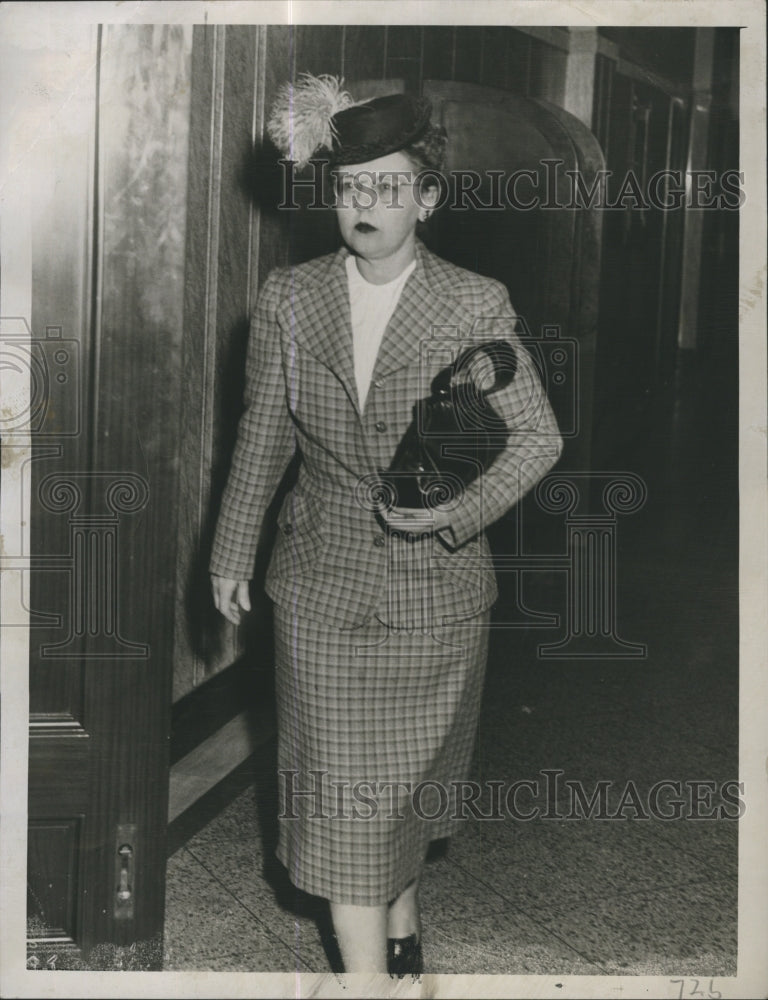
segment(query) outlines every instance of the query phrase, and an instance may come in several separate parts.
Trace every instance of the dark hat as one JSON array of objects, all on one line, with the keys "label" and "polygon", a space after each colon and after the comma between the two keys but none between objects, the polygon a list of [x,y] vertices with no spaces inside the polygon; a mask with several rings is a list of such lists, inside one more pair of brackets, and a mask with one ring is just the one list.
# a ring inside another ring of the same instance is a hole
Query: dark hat
[{"label": "dark hat", "polygon": [[332,161],[337,164],[363,163],[399,150],[421,136],[430,124],[431,104],[428,99],[401,94],[392,94],[344,108],[331,117],[332,140]]}]

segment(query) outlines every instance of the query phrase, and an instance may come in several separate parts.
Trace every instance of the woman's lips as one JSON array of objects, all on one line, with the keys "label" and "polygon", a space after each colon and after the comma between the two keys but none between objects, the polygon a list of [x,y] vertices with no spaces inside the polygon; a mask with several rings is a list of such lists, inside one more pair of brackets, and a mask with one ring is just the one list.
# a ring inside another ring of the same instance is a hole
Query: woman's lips
[{"label": "woman's lips", "polygon": [[355,229],[359,232],[363,233],[367,233],[374,232],[377,228],[365,222],[360,222],[355,225]]}]

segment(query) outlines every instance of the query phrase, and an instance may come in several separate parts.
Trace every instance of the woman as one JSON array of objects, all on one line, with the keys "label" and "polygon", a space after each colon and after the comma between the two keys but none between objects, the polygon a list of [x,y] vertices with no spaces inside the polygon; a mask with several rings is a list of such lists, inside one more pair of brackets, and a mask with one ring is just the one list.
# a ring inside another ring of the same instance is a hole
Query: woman
[{"label": "woman", "polygon": [[[233,623],[250,609],[248,587],[263,515],[295,450],[302,454],[298,478],[278,517],[279,531],[265,584],[275,604],[278,746],[281,805],[278,855],[298,888],[327,898],[346,970],[400,973],[422,971],[418,885],[429,841],[449,834],[457,816],[456,783],[467,777],[486,662],[489,610],[498,593],[483,529],[512,507],[556,461],[561,445],[552,411],[515,335],[515,317],[502,284],[451,265],[428,252],[415,233],[438,201],[437,173],[443,168],[445,132],[431,123],[429,102],[398,94],[354,105],[332,78],[305,77],[270,118],[270,133],[290,158],[302,163],[322,147],[329,149],[336,183],[336,213],[344,246],[336,253],[270,274],[257,301],[247,363],[246,406],[221,511],[210,568],[216,607]],[[505,340],[518,351],[517,375],[493,400],[512,432],[504,451],[459,497],[425,512],[377,502],[376,475],[388,466],[412,417],[414,403],[427,395],[434,375],[456,356],[460,345],[491,338]],[[307,137],[305,123],[323,126]]]}]

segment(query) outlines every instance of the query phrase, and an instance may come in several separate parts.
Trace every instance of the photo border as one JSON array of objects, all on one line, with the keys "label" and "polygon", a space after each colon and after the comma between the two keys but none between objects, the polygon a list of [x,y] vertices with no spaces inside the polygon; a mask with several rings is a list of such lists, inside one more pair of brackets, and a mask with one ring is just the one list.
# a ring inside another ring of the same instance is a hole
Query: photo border
[{"label": "photo border", "polygon": [[[25,18],[108,23],[433,24],[675,27],[741,26],[740,95],[740,168],[745,174],[746,203],[740,218],[739,436],[740,550],[740,670],[739,779],[744,782],[747,808],[739,826],[739,886],[738,975],[715,980],[722,997],[764,997],[768,988],[768,871],[764,834],[768,826],[768,789],[766,785],[768,682],[765,671],[768,544],[766,497],[766,320],[765,8],[760,0],[607,0],[575,4],[544,0],[467,0],[363,0],[244,3],[17,3],[0,7],[0,32],[7,22]],[[674,977],[558,976],[471,976],[425,975],[420,983],[393,982],[387,977],[344,977],[344,985],[334,974],[167,972],[34,972],[24,969],[26,892],[23,865],[26,847],[27,730],[28,696],[26,672],[18,666],[28,660],[28,640],[23,629],[5,629],[0,633],[2,674],[2,759],[0,777],[2,903],[0,910],[1,995],[8,997],[164,997],[427,996],[436,997],[537,996],[542,997],[677,996]],[[18,237],[19,207],[9,203],[6,190],[3,207],[4,282],[0,315],[23,315],[29,289],[14,277],[22,274],[30,248]],[[28,456],[22,442],[11,451],[2,479],[3,526],[20,514],[20,466]]]}]

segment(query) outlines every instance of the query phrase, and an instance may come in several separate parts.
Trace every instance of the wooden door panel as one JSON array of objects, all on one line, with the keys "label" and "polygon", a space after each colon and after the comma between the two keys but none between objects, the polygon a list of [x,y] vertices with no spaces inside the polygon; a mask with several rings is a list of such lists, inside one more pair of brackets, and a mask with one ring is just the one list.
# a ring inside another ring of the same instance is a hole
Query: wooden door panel
[{"label": "wooden door panel", "polygon": [[33,449],[30,496],[32,573],[30,583],[30,711],[33,728],[53,722],[82,724],[83,674],[79,663],[77,639],[66,657],[49,654],[63,651],[62,644],[73,638],[72,615],[74,608],[70,524],[65,509],[70,494],[69,473],[86,467],[88,452],[86,417],[86,375],[90,361],[89,323],[91,306],[88,292],[92,262],[92,210],[97,82],[95,63],[97,28],[83,28],[78,33],[63,32],[47,42],[53,51],[40,71],[46,77],[45,86],[67,97],[66,110],[37,139],[33,169],[35,197],[31,209],[32,261],[32,352],[37,361],[32,370],[39,405],[32,412]]},{"label": "wooden door panel", "polygon": [[115,25],[64,38],[69,58],[94,69],[77,90],[75,130],[62,115],[40,165],[42,195],[33,229],[32,326],[48,362],[47,412],[33,432],[31,516],[31,601],[28,916],[36,950],[55,943],[77,948],[86,961],[95,944],[125,945],[142,942],[147,967],[160,965],[164,888],[177,493],[191,27]]},{"label": "wooden door panel", "polygon": [[31,818],[51,817],[73,815],[87,811],[90,781],[89,777],[92,752],[92,741],[89,733],[77,723],[51,725],[47,727],[36,725],[31,730],[29,812]]},{"label": "wooden door panel", "polygon": [[88,452],[85,399],[89,352],[91,237],[95,129],[97,29],[87,28],[50,39],[49,61],[38,69],[46,87],[58,94],[68,94],[67,111],[39,136],[32,168],[35,196],[29,219],[32,242],[31,374],[33,403],[30,425],[33,446],[30,470],[30,637],[29,827],[27,867],[29,935],[37,941],[54,941],[58,947],[79,947],[83,941],[83,870],[81,852],[84,824],[88,815],[93,742],[85,720],[85,672],[81,657],[82,643],[74,628],[75,602],[71,522],[67,510],[77,491],[71,476],[86,467]]},{"label": "wooden door panel", "polygon": [[[70,723],[82,720],[83,704],[82,671],[78,664],[63,663],[43,653],[53,645],[50,639],[41,640],[40,633],[33,632],[34,654],[38,660],[33,669],[33,682],[30,686],[30,721],[36,726],[46,727],[50,723]],[[38,600],[37,607],[45,607],[45,602],[61,597],[56,604],[50,603],[48,607],[62,607],[62,611],[56,618],[61,623],[56,630],[49,626],[46,632],[58,632],[59,637],[56,643],[66,641],[69,635],[68,624],[68,614],[70,606],[70,574],[66,573],[65,578],[56,586],[49,580],[37,587],[33,586]],[[36,580],[36,574],[32,573],[32,581]]]},{"label": "wooden door panel", "polygon": [[[102,927],[102,939],[124,945],[139,941],[158,946],[163,914],[168,757],[173,646],[180,398],[191,51],[191,27],[112,25],[104,28],[99,113],[99,201],[100,205],[99,302],[93,333],[97,354],[91,428],[93,454],[88,514],[93,520],[116,516],[113,570],[103,587],[112,587],[117,629],[111,647],[101,635],[86,638],[89,672],[85,711],[98,749],[92,764],[90,806],[99,823],[83,843],[83,858],[89,882],[110,889],[99,898],[86,900],[86,920]],[[122,904],[117,897],[121,846],[130,848],[129,900]]]},{"label": "wooden door panel", "polygon": [[39,916],[33,923],[37,924],[33,933],[46,938],[74,944],[78,938],[79,856],[82,816],[67,819],[34,820],[29,823],[28,844],[28,867],[33,876],[28,882],[28,911],[33,914],[45,914],[44,922]]}]

